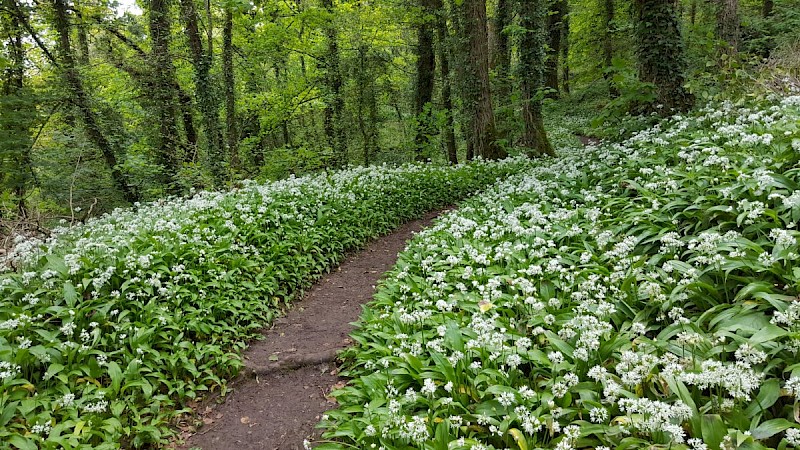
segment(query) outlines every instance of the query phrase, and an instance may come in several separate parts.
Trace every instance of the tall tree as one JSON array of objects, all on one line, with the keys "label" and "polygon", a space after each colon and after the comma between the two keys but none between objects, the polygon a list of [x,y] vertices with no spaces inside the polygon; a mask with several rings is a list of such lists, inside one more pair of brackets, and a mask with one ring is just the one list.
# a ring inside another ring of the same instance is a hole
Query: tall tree
[{"label": "tall tree", "polygon": [[26,54],[24,44],[25,35],[20,19],[16,14],[17,6],[13,0],[3,0],[3,9],[0,13],[0,31],[4,46],[7,63],[2,73],[2,96],[0,100],[0,160],[4,170],[0,174],[0,186],[8,188],[15,194],[19,216],[27,217],[26,194],[34,178],[30,154],[31,138],[30,129],[36,118],[36,106],[33,101],[33,96],[25,84],[25,66]]},{"label": "tall tree", "polygon": [[470,138],[473,144],[475,155],[488,159],[501,159],[507,155],[504,149],[498,145],[496,127],[489,78],[489,66],[487,17],[485,0],[464,0],[463,6],[465,17],[464,27],[468,44],[469,65],[466,69],[466,96],[467,110],[470,114]]},{"label": "tall tree", "polygon": [[432,0],[419,0],[419,6],[422,14],[417,27],[417,51],[416,76],[414,100],[414,108],[417,124],[415,140],[416,160],[422,160],[426,158],[424,151],[430,144],[430,138],[433,134],[432,119],[432,106],[435,72],[435,57],[433,35],[433,29],[435,14]]},{"label": "tall tree", "polygon": [[740,27],[738,11],[739,0],[717,0],[717,30],[719,38],[724,41],[726,47],[724,51],[729,54],[736,54],[739,45],[740,35]]},{"label": "tall tree", "polygon": [[547,16],[547,25],[548,37],[545,74],[545,86],[550,89],[549,95],[554,98],[557,98],[559,94],[559,62],[561,51],[564,23],[567,7],[567,0],[554,0]]},{"label": "tall tree", "polygon": [[[565,93],[570,94],[570,66],[569,62],[570,46],[570,13],[567,8],[563,21],[562,33],[563,33],[561,41],[562,42],[561,49],[561,64],[562,88]],[[569,3],[565,0],[565,5],[569,8]]]},{"label": "tall tree", "polygon": [[454,115],[452,96],[450,65],[451,55],[449,49],[450,45],[449,33],[447,28],[446,13],[442,0],[433,0],[433,6],[436,12],[436,24],[437,46],[440,64],[439,71],[442,82],[441,96],[441,100],[444,110],[445,118],[443,132],[445,145],[448,161],[452,164],[458,163],[453,113]]},{"label": "tall tree", "polygon": [[[684,57],[683,43],[678,25],[674,0],[635,0],[635,6],[637,18],[635,28],[639,74],[639,79],[644,82],[651,83],[655,86],[657,104],[662,106],[660,110],[664,115],[673,110],[683,111],[689,108],[693,102],[691,95],[684,88],[684,73],[686,65]],[[650,108],[657,105],[649,105]]]},{"label": "tall tree", "polygon": [[343,80],[340,66],[339,43],[338,30],[334,21],[335,13],[333,0],[322,0],[322,5],[330,16],[330,21],[325,27],[325,33],[327,49],[322,61],[324,69],[326,89],[327,87],[324,115],[324,127],[326,135],[334,156],[333,167],[344,167],[347,163],[347,145],[342,120],[344,109],[344,99],[342,95]]},{"label": "tall tree", "polygon": [[511,81],[510,78],[510,63],[511,49],[509,43],[509,36],[505,29],[511,24],[512,15],[511,6],[511,0],[498,0],[495,12],[494,25],[493,29],[495,33],[494,41],[495,47],[493,54],[494,61],[492,65],[496,74],[496,99],[500,107],[510,104]]},{"label": "tall tree", "polygon": [[603,0],[603,27],[602,46],[604,69],[603,73],[606,80],[611,97],[619,97],[619,92],[613,82],[613,74],[612,72],[613,66],[615,31],[615,4],[614,0]]},{"label": "tall tree", "polygon": [[[225,158],[219,121],[219,102],[217,93],[218,89],[211,77],[211,69],[213,62],[213,47],[204,48],[199,26],[199,19],[194,0],[181,0],[181,8],[195,79],[195,93],[199,110],[203,118],[203,127],[206,139],[206,154],[207,162],[217,184],[221,183],[225,176],[224,164]],[[211,27],[210,23],[206,26]]]},{"label": "tall tree", "polygon": [[173,59],[170,52],[171,34],[170,0],[149,0],[148,21],[151,43],[151,50],[149,58],[152,76],[150,93],[156,110],[159,131],[155,149],[158,161],[162,168],[162,183],[174,190],[177,175],[181,160],[180,153],[180,143],[177,124],[177,83]]},{"label": "tall tree", "polygon": [[529,149],[529,156],[554,155],[554,151],[548,139],[544,128],[538,91],[543,85],[543,80],[545,60],[544,43],[544,15],[545,9],[544,0],[519,0],[518,7],[520,18],[520,25],[523,29],[519,44],[519,63],[518,67],[522,102],[522,112],[524,124],[524,132],[521,145]]},{"label": "tall tree", "polygon": [[223,31],[223,66],[226,113],[226,139],[231,169],[236,170],[239,164],[238,143],[238,128],[236,112],[236,99],[235,82],[233,60],[233,5],[227,5],[225,9],[225,15]]},{"label": "tall tree", "polygon": [[70,93],[70,100],[79,112],[87,137],[101,152],[114,182],[115,186],[119,189],[126,201],[133,203],[139,199],[134,191],[127,183],[124,175],[119,167],[114,146],[100,126],[96,113],[92,110],[89,98],[84,88],[82,79],[76,67],[75,58],[71,47],[69,15],[66,0],[53,0],[53,23],[57,36],[60,70]]}]

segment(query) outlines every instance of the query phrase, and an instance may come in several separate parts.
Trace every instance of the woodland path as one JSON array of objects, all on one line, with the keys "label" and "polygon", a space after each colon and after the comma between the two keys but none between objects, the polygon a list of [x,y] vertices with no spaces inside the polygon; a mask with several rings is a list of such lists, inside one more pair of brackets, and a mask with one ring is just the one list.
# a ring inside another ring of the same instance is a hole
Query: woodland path
[{"label": "woodland path", "polygon": [[284,450],[303,449],[303,440],[319,438],[321,431],[314,428],[323,413],[337,405],[329,395],[331,390],[343,386],[346,380],[338,376],[335,353],[353,343],[348,336],[353,328],[350,324],[359,318],[363,305],[371,300],[376,286],[384,273],[394,266],[398,254],[414,234],[430,224],[442,211],[427,213],[422,219],[408,222],[390,234],[372,241],[362,250],[347,257],[341,265],[314,285],[303,299],[295,303],[287,315],[275,321],[271,328],[264,330],[265,339],[253,343],[244,353],[247,369],[240,378],[230,385],[230,391],[221,404],[211,406],[202,412],[205,425],[187,439],[183,449],[199,448],[203,450]]}]

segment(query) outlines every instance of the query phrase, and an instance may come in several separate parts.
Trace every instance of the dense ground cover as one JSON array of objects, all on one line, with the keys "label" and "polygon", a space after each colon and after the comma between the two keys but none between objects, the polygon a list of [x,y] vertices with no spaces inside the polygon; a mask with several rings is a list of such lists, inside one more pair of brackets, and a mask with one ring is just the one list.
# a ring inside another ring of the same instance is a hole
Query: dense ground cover
[{"label": "dense ground cover", "polygon": [[478,162],[452,167],[425,165],[360,168],[260,185],[251,183],[231,193],[202,193],[191,199],[161,202],[130,210],[121,210],[78,227],[61,229],[47,242],[20,242],[0,279],[0,442],[24,449],[49,448],[112,448],[160,441],[168,431],[167,423],[193,399],[210,390],[224,389],[225,382],[243,366],[236,353],[314,277],[338,262],[346,251],[431,209],[448,205],[528,165],[523,158],[495,163]]},{"label": "dense ground cover", "polygon": [[512,177],[449,214],[411,243],[363,316],[354,337],[359,344],[348,352],[350,384],[336,394],[340,407],[322,420],[329,437],[340,441],[319,447],[406,449],[662,448],[706,450],[800,447],[800,364],[796,353],[800,350],[800,277],[797,222],[800,217],[800,97],[790,97],[755,109],[725,104],[690,117],[677,117],[618,144],[571,150],[523,174]]}]

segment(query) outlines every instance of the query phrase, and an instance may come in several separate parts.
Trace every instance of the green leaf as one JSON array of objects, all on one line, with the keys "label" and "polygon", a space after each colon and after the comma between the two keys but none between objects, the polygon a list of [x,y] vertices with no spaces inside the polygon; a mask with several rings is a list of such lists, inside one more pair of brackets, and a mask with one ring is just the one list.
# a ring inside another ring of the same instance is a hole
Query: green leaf
[{"label": "green leaf", "polygon": [[761,424],[753,430],[751,430],[753,439],[760,440],[766,439],[776,434],[794,426],[794,424],[783,418],[769,420]]},{"label": "green leaf", "polygon": [[756,397],[744,411],[745,415],[750,418],[772,406],[777,401],[780,396],[781,384],[779,380],[772,378],[763,383]]},{"label": "green leaf", "polygon": [[708,445],[709,448],[718,449],[720,444],[728,433],[727,427],[719,414],[704,414],[701,422],[702,430],[702,435],[704,443]]}]

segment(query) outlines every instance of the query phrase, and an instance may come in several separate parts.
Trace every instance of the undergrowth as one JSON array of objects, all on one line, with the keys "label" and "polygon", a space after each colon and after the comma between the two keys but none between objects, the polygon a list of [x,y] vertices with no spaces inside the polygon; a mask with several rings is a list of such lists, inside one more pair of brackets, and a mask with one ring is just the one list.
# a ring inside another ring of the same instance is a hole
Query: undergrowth
[{"label": "undergrowth", "polygon": [[725,103],[690,116],[678,117],[636,134],[622,143],[567,151],[497,185],[438,221],[409,245],[363,315],[353,336],[358,345],[346,352],[349,385],[335,393],[340,406],[321,421],[331,441],[317,448],[448,449],[667,449],[720,450],[800,447],[800,366],[796,357],[800,347],[800,273],[797,223],[800,218],[800,96],[747,106]]}]

